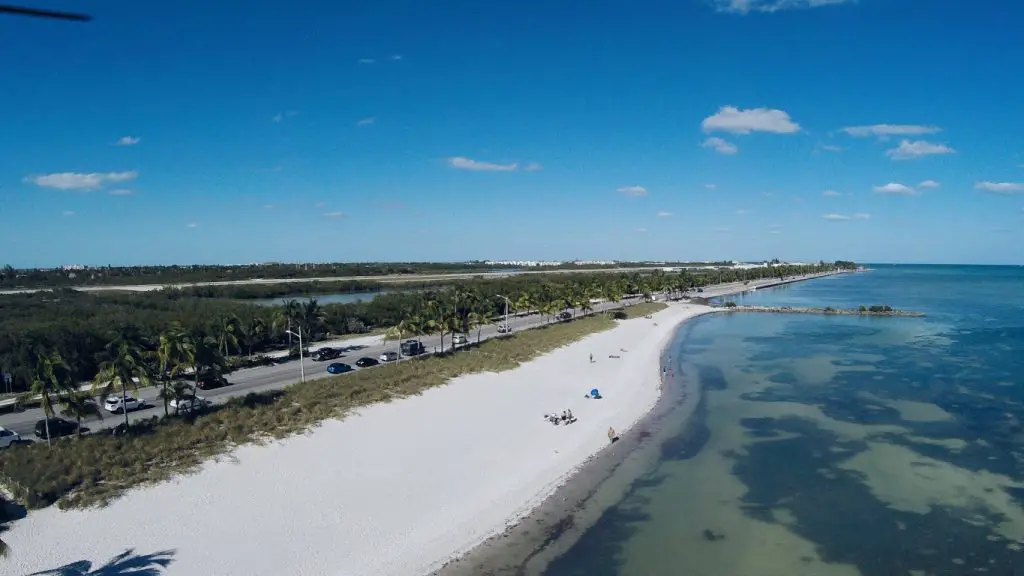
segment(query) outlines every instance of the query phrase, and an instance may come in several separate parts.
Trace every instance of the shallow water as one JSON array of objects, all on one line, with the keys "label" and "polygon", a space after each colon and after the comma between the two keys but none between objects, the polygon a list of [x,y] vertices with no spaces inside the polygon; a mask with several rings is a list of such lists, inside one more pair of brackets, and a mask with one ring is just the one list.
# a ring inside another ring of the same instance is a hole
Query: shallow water
[{"label": "shallow water", "polygon": [[603,509],[597,520],[542,572],[549,575],[774,575],[1024,574],[1024,427],[1024,268],[990,267],[908,266],[817,280],[749,294],[738,300],[753,304],[850,307],[879,304],[926,312],[927,318],[826,317],[737,313],[704,317],[689,324],[672,353],[686,378],[698,379],[705,393],[695,421],[662,441],[656,461],[638,470],[621,499]]}]

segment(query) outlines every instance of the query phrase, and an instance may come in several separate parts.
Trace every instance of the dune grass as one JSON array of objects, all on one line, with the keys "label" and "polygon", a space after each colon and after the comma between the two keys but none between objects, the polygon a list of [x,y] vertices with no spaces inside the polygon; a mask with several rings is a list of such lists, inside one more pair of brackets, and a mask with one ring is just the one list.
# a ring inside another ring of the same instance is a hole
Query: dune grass
[{"label": "dune grass", "polygon": [[[464,374],[511,369],[538,356],[616,325],[609,315],[598,314],[490,340],[446,356],[404,360],[397,364],[294,384],[282,390],[236,398],[194,418],[153,418],[135,425],[130,436],[118,437],[103,433],[55,442],[50,450],[43,441],[0,452],[0,481],[26,508],[40,508],[56,503],[62,508],[80,508],[107,504],[131,488],[168,480],[177,475],[198,471],[204,461],[227,454],[233,447],[301,433],[330,418],[340,418],[356,407],[414,395]],[[642,316],[665,306],[640,305],[629,307],[629,316]]]},{"label": "dune grass", "polygon": [[647,302],[637,304],[623,308],[621,311],[625,316],[619,316],[626,319],[642,317],[653,314],[665,309],[668,305],[663,302]]}]

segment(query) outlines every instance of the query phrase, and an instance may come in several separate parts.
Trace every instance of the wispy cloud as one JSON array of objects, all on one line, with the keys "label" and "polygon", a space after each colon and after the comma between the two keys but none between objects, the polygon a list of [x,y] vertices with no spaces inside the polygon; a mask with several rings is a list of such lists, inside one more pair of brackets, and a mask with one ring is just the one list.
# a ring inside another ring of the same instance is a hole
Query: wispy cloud
[{"label": "wispy cloud", "polygon": [[357,127],[363,127],[373,125],[375,122],[375,117],[368,117],[359,120],[355,123]]},{"label": "wispy cloud", "polygon": [[524,166],[523,171],[539,171],[543,169],[543,167],[540,163],[536,162],[529,162]]},{"label": "wispy cloud", "polygon": [[649,231],[645,228],[638,228],[637,227],[636,232],[641,233],[645,233]]},{"label": "wispy cloud", "polygon": [[325,203],[323,202],[316,202],[315,205],[316,207],[321,208],[325,206]]},{"label": "wispy cloud", "polygon": [[263,207],[264,209],[268,209],[268,210],[277,208],[275,204],[264,204]]},{"label": "wispy cloud", "polygon": [[340,211],[333,211],[324,213],[324,216],[331,219],[336,219],[345,217],[345,213]]},{"label": "wispy cloud", "polygon": [[832,5],[836,5],[855,2],[857,0],[711,0],[717,11],[738,14],[746,14],[753,12],[771,13],[788,10],[806,9]]},{"label": "wispy cloud", "polygon": [[721,154],[730,155],[735,154],[738,150],[737,146],[719,137],[709,137],[700,145],[705,148],[710,148]]},{"label": "wispy cloud", "polygon": [[751,211],[748,209],[738,209],[734,212],[738,215],[745,215],[750,213]]},{"label": "wispy cloud", "polygon": [[70,217],[76,215],[75,211],[69,210],[65,210],[62,212],[62,216],[66,217]]},{"label": "wispy cloud", "polygon": [[780,229],[784,228],[784,226],[780,224],[771,224],[770,226],[769,224],[769,229]]},{"label": "wispy cloud", "polygon": [[905,136],[931,134],[940,132],[942,129],[936,126],[924,125],[905,125],[877,124],[873,125],[854,126],[842,128],[841,131],[852,137],[871,137],[886,138],[892,136]]},{"label": "wispy cloud", "polygon": [[271,120],[275,123],[281,123],[284,119],[288,118],[293,117],[299,113],[294,110],[286,110],[288,111],[278,113],[273,116]]},{"label": "wispy cloud", "polygon": [[915,189],[900,183],[891,182],[884,185],[872,187],[875,193],[891,195],[902,195],[906,196],[917,195],[918,193]]},{"label": "wispy cloud", "polygon": [[781,110],[765,108],[741,109],[731,106],[723,106],[715,114],[704,119],[702,123],[702,129],[706,132],[722,131],[736,134],[748,134],[752,132],[764,132],[782,134],[794,133],[800,131],[800,126],[791,120],[789,114]]},{"label": "wispy cloud", "polygon": [[667,211],[659,211],[656,215],[656,216],[661,218],[672,217],[674,213]]},{"label": "wispy cloud", "polygon": [[704,188],[711,190],[713,190],[717,188],[717,185],[713,183],[706,183],[705,185],[704,183]]},{"label": "wispy cloud", "polygon": [[132,136],[124,136],[120,138],[115,142],[115,146],[132,146],[138,144],[141,140],[141,138]]},{"label": "wispy cloud", "polygon": [[1010,182],[997,182],[983,181],[975,184],[974,188],[982,191],[999,195],[1012,195],[1024,192],[1024,183]]},{"label": "wispy cloud", "polygon": [[196,222],[186,223],[185,227],[190,228],[196,228],[200,225]]},{"label": "wispy cloud", "polygon": [[911,141],[903,139],[897,147],[886,151],[886,155],[894,160],[902,160],[920,158],[925,156],[951,154],[955,153],[955,150],[945,145],[932,143],[923,140]]},{"label": "wispy cloud", "polygon": [[821,217],[826,220],[835,221],[847,221],[851,219],[851,217],[846,215],[834,213],[829,213],[831,214],[826,214]]},{"label": "wispy cloud", "polygon": [[841,195],[841,193],[837,191],[833,190],[826,190],[822,192],[822,196],[825,197],[837,197]]},{"label": "wispy cloud", "polygon": [[822,150],[830,152],[842,152],[843,148],[839,146],[835,145],[821,145],[819,148]]},{"label": "wispy cloud", "polygon": [[617,191],[623,194],[636,197],[641,196],[645,196],[649,193],[644,187],[637,185],[633,185],[631,186],[626,186],[618,188]]},{"label": "wispy cloud", "polygon": [[515,171],[518,167],[518,163],[501,164],[483,161],[479,161],[460,156],[458,157],[451,157],[447,159],[448,164],[452,167],[457,169],[475,171],[495,171],[504,172]]},{"label": "wispy cloud", "polygon": [[851,218],[855,219],[866,220],[871,218],[871,215],[868,213],[854,213]]},{"label": "wispy cloud", "polygon": [[727,233],[732,231],[733,229],[730,227],[717,227],[712,229],[713,232],[720,233]]},{"label": "wispy cloud", "polygon": [[109,183],[115,183],[129,181],[135,179],[139,174],[134,171],[125,171],[123,172],[93,173],[77,173],[73,172],[55,173],[43,175],[28,176],[23,179],[24,182],[34,184],[41,187],[65,190],[81,190],[85,191],[98,189]]},{"label": "wispy cloud", "polygon": [[374,64],[377,60],[373,58],[361,58],[357,61],[359,65],[360,64]]},{"label": "wispy cloud", "polygon": [[390,55],[390,60],[395,61],[401,61],[403,58],[403,56],[399,54],[395,54],[391,56]]},{"label": "wispy cloud", "polygon": [[929,189],[939,188],[940,184],[939,182],[932,180],[924,180],[918,184],[918,188]]},{"label": "wispy cloud", "polygon": [[106,194],[113,196],[127,196],[135,194],[131,189],[126,189],[120,188],[122,189],[115,189],[111,190]]}]

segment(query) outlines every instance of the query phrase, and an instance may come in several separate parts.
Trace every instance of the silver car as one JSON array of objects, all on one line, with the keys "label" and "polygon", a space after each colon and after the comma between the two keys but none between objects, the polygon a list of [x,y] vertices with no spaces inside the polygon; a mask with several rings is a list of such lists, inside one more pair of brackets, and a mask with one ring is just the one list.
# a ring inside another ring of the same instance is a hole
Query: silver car
[{"label": "silver car", "polygon": [[381,354],[378,358],[380,362],[389,362],[398,360],[399,356],[396,352],[392,351],[388,351],[390,352],[385,352]]}]

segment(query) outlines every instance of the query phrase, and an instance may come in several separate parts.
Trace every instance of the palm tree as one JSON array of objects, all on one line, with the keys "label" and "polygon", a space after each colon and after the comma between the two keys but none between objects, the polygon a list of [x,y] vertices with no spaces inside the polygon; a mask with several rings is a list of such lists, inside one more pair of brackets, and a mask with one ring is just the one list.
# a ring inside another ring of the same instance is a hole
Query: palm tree
[{"label": "palm tree", "polygon": [[157,355],[159,362],[162,387],[160,394],[165,410],[165,416],[169,415],[168,405],[171,399],[177,397],[173,391],[168,388],[168,384],[183,373],[186,369],[194,365],[194,348],[190,334],[177,323],[173,323],[170,328],[160,335]]},{"label": "palm tree", "polygon": [[307,332],[310,340],[317,340],[321,334],[326,316],[322,308],[318,303],[316,299],[309,299],[301,308],[299,318],[301,324]]},{"label": "palm tree", "polygon": [[244,326],[241,332],[242,340],[247,352],[247,356],[251,359],[253,354],[253,349],[258,345],[264,342],[266,338],[267,328],[266,322],[260,317],[254,315]]},{"label": "palm tree", "polygon": [[87,392],[70,391],[61,398],[63,407],[62,411],[62,415],[74,419],[78,425],[77,435],[81,436],[81,428],[82,420],[90,416],[95,416],[99,421],[103,419],[102,411],[92,395]]},{"label": "palm tree", "polygon": [[237,349],[239,345],[238,336],[241,332],[241,327],[238,318],[234,316],[226,316],[221,318],[216,327],[218,335],[217,338],[218,348],[222,356],[227,357],[233,349]]},{"label": "palm tree", "polygon": [[404,318],[397,324],[389,328],[384,335],[385,341],[392,340],[396,340],[399,344],[399,359],[401,359],[401,343],[405,335],[413,336],[422,333],[422,321],[417,317],[413,316],[409,316]]},{"label": "palm tree", "polygon": [[[152,375],[151,370],[145,359],[144,349],[133,331],[123,330],[116,338],[108,343],[105,349],[107,359],[101,363],[93,384],[93,395],[107,395],[115,386],[120,388],[122,398],[126,398],[128,387],[137,392],[140,386],[152,386]],[[126,428],[130,425],[126,409],[124,415]]]},{"label": "palm tree", "polygon": [[58,353],[54,351],[47,352],[40,348],[36,348],[33,353],[29,395],[38,395],[44,415],[47,445],[51,445],[51,437],[49,427],[49,420],[54,417],[54,401],[59,399],[62,394],[74,392],[70,369]]},{"label": "palm tree", "polygon": [[446,319],[445,310],[446,306],[440,296],[437,296],[427,301],[426,306],[428,317],[423,326],[426,333],[438,333],[440,336],[440,352],[444,353],[444,345],[443,338],[447,331],[448,325]]},{"label": "palm tree", "polygon": [[468,318],[470,325],[476,327],[478,331],[477,343],[479,347],[481,340],[481,333],[483,327],[491,323],[491,312],[489,303],[483,301],[477,308],[469,313]]},{"label": "palm tree", "polygon": [[297,324],[302,312],[302,306],[295,298],[287,301],[283,301],[283,305],[276,311],[273,326],[275,331],[285,333],[287,338],[289,350],[292,346],[292,335],[285,330],[291,330],[293,324]]}]

